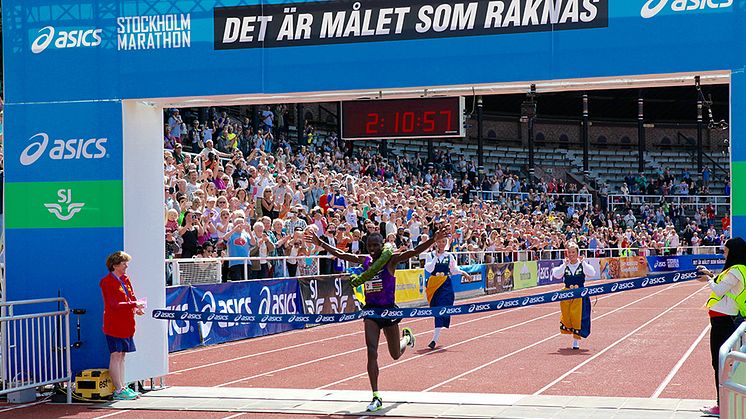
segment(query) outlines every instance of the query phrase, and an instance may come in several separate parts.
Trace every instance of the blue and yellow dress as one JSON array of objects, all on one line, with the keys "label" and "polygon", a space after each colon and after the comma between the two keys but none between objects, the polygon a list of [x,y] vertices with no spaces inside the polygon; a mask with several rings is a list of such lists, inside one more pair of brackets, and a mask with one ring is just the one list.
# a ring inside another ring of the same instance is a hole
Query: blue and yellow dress
[{"label": "blue and yellow dress", "polygon": [[[576,299],[560,301],[561,314],[560,325],[560,330],[562,334],[572,334],[577,339],[586,338],[590,335],[591,317],[591,304],[589,296]],[[581,261],[575,268],[566,264],[564,271],[564,280],[565,290],[584,287],[586,277],[583,266],[584,265]]]},{"label": "blue and yellow dress", "polygon": [[[431,307],[442,306],[449,306],[454,304],[455,298],[451,276],[452,271],[451,266],[456,263],[451,254],[446,252],[439,256],[433,252],[433,259],[426,266],[426,274],[428,274],[426,290],[426,296]],[[443,327],[448,328],[450,325],[450,315],[443,317],[435,317],[435,328]]]}]

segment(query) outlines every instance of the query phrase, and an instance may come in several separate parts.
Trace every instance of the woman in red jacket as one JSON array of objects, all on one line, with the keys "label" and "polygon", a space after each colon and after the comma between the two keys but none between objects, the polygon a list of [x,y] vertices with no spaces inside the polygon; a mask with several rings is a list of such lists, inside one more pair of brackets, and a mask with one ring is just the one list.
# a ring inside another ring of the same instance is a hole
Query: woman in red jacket
[{"label": "woman in red jacket", "polygon": [[131,256],[122,251],[118,251],[107,257],[106,263],[109,273],[100,282],[104,303],[103,331],[106,337],[110,353],[109,373],[116,389],[113,396],[114,400],[129,400],[136,399],[140,394],[126,387],[124,381],[124,366],[125,354],[136,350],[133,338],[135,331],[135,314],[144,315],[144,302],[137,300],[130,281],[126,273]]}]

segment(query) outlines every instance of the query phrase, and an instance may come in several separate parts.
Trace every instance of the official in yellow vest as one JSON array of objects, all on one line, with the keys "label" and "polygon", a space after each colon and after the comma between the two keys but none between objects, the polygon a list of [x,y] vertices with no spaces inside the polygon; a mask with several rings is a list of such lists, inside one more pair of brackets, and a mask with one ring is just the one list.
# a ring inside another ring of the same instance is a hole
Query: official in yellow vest
[{"label": "official in yellow vest", "polygon": [[[722,345],[737,329],[736,317],[739,312],[737,301],[741,299],[744,288],[744,281],[746,277],[746,243],[742,238],[738,237],[727,241],[724,248],[725,264],[722,272],[716,275],[703,266],[697,266],[698,274],[697,280],[701,282],[707,282],[712,291],[707,302],[708,311],[711,325],[710,338],[711,359],[715,374],[715,380],[719,403],[719,350]],[[719,417],[719,404],[700,410],[706,415],[713,417]]]}]

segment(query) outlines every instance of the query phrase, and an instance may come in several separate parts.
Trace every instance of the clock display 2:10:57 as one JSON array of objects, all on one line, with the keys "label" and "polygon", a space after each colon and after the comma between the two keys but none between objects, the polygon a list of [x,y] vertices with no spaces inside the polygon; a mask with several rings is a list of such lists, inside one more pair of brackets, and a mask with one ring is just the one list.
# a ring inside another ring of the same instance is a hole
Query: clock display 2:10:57
[{"label": "clock display 2:10:57", "polygon": [[427,111],[419,112],[409,111],[388,113],[370,112],[367,115],[367,120],[365,128],[365,134],[371,134],[390,133],[397,134],[412,134],[418,132],[428,133],[441,132],[453,132],[453,118],[452,111],[448,110],[440,111]]}]

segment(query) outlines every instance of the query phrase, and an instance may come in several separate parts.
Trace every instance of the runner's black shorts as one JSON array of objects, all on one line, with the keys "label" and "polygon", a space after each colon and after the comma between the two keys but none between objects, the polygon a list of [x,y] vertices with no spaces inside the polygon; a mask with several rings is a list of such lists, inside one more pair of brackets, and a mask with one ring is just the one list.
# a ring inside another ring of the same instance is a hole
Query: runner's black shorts
[{"label": "runner's black shorts", "polygon": [[[391,319],[375,318],[367,319],[373,321],[382,329],[399,323],[402,319],[400,318]],[[370,305],[366,304],[363,309],[398,309],[399,307],[395,304],[388,305],[384,306],[378,306]]]}]

